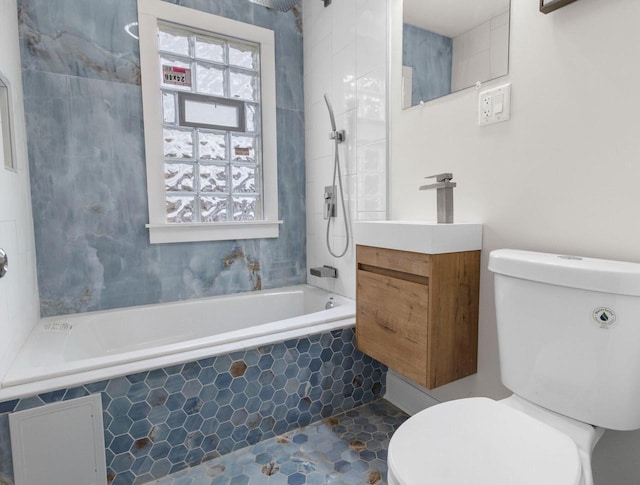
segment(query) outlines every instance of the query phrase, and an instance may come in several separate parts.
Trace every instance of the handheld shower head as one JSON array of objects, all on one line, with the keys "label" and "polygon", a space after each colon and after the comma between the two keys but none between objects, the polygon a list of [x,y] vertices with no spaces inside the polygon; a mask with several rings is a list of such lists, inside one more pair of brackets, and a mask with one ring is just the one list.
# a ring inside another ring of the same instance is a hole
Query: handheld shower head
[{"label": "handheld shower head", "polygon": [[325,192],[327,195],[327,189],[333,189],[331,193],[335,193],[336,181],[339,188],[340,198],[340,204],[342,208],[342,213],[344,221],[344,227],[346,236],[344,249],[339,253],[334,253],[331,243],[330,236],[330,228],[332,218],[336,217],[335,211],[336,201],[330,194],[329,200],[325,194],[325,205],[328,201],[327,209],[331,209],[327,213],[327,218],[326,242],[329,253],[336,258],[340,258],[344,256],[348,250],[350,242],[348,217],[343,189],[342,179],[340,167],[340,161],[338,145],[345,141],[345,130],[337,131],[335,116],[328,94],[324,94],[324,98],[328,109],[332,130],[328,137],[334,141],[334,157],[333,180],[332,186],[326,187]]},{"label": "handheld shower head", "polygon": [[329,99],[328,94],[324,94],[324,98],[328,109],[332,128],[332,131],[335,132],[337,131],[335,119],[333,109],[331,103]]},{"label": "handheld shower head", "polygon": [[324,98],[328,109],[332,130],[330,133],[330,139],[335,140],[336,143],[342,143],[345,139],[345,130],[337,130],[335,118],[333,109],[331,103],[329,99],[328,94],[324,94]]}]

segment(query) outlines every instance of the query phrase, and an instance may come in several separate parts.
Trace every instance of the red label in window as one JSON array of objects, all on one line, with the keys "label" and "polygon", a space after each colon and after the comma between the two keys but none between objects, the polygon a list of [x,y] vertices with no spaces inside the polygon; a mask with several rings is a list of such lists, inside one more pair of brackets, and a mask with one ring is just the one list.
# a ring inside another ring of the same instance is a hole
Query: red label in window
[{"label": "red label in window", "polygon": [[168,84],[187,87],[192,87],[191,73],[191,69],[174,66],[164,65],[162,67],[164,84]]}]

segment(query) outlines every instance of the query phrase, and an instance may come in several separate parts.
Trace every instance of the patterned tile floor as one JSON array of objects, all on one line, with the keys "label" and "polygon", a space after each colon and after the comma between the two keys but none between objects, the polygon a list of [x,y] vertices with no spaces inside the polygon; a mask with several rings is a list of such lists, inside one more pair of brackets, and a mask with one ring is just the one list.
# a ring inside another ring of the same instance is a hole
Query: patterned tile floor
[{"label": "patterned tile floor", "polygon": [[202,464],[179,472],[151,483],[165,485],[300,485],[304,484],[317,485],[381,485],[386,484],[386,460],[388,443],[393,433],[409,416],[383,399],[365,406],[256,444]]}]

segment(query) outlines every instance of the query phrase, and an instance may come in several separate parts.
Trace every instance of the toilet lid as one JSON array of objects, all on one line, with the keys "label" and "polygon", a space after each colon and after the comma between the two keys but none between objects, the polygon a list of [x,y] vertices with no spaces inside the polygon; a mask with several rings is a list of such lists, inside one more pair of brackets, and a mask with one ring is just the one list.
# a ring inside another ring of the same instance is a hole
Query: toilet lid
[{"label": "toilet lid", "polygon": [[570,438],[554,428],[504,404],[485,398],[470,398],[440,404],[427,409],[413,416],[400,427],[393,436],[389,447],[388,464],[395,478],[403,485],[441,484],[452,485],[578,485],[582,483],[582,467],[577,446]]}]

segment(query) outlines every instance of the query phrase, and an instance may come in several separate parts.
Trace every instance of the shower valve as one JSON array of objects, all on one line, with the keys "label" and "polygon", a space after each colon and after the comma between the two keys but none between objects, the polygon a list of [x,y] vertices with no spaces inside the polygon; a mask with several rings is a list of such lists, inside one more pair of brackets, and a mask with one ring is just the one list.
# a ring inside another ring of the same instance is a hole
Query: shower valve
[{"label": "shower valve", "polygon": [[336,186],[332,185],[333,186],[326,186],[324,190],[324,219],[332,218],[337,216],[336,211]]}]

